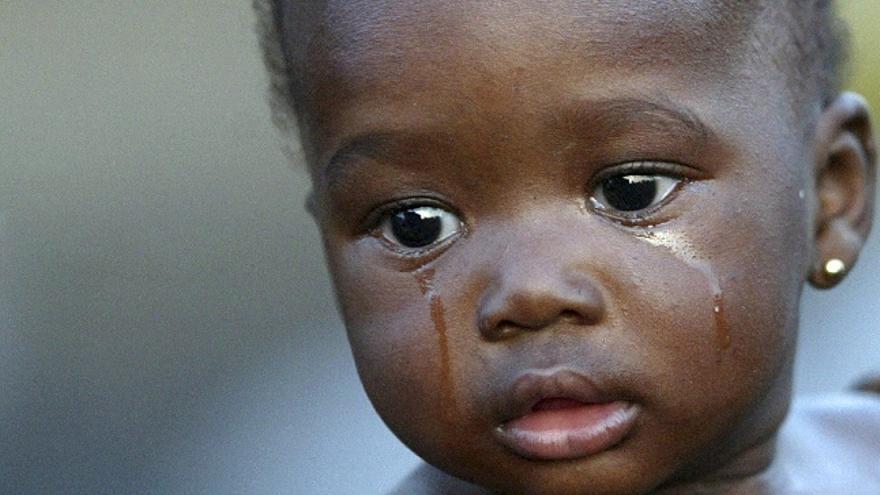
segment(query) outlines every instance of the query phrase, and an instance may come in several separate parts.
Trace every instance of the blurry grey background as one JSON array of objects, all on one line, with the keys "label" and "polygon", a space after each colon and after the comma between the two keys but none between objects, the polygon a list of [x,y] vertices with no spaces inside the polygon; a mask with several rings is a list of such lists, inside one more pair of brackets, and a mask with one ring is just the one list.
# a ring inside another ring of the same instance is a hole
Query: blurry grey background
[{"label": "blurry grey background", "polygon": [[[0,0],[0,493],[371,494],[388,488],[418,461],[382,426],[361,390],[333,303],[316,229],[303,210],[306,174],[288,165],[268,116],[263,73],[249,4],[246,0],[54,1]],[[796,387],[801,394],[840,390],[868,369],[880,369],[880,245],[875,235],[858,269],[837,291],[806,294]],[[869,0],[850,8],[880,10]]]}]

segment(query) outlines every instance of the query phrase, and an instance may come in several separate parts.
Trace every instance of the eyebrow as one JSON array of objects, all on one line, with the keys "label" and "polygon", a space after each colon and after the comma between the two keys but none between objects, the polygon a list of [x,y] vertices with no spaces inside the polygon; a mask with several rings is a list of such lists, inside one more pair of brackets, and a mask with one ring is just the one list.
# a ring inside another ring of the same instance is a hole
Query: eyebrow
[{"label": "eyebrow", "polygon": [[622,134],[635,128],[651,130],[666,134],[681,134],[695,140],[699,146],[717,138],[714,132],[690,109],[667,100],[653,100],[638,98],[615,98],[617,99],[578,101],[553,114],[553,125],[578,134],[589,134],[601,129],[603,136],[612,137]]},{"label": "eyebrow", "polygon": [[[714,132],[690,109],[667,100],[662,101],[636,98],[615,98],[596,100],[577,100],[548,114],[547,125],[578,135],[600,134],[605,139],[612,139],[634,129],[647,130],[667,135],[685,136],[699,146],[717,138]],[[320,173],[321,182],[326,186],[331,186],[339,181],[356,166],[359,158],[366,158],[381,162],[393,162],[421,146],[449,140],[448,135],[445,140],[436,132],[391,129],[366,132],[347,139],[325,164]]]},{"label": "eyebrow", "polygon": [[438,142],[437,137],[432,137],[433,133],[396,130],[382,130],[369,132],[355,136],[346,140],[325,164],[320,173],[320,179],[325,186],[329,186],[341,181],[348,172],[356,166],[359,158],[366,158],[381,162],[389,162],[401,159],[406,153],[405,149],[414,149],[422,145]]}]

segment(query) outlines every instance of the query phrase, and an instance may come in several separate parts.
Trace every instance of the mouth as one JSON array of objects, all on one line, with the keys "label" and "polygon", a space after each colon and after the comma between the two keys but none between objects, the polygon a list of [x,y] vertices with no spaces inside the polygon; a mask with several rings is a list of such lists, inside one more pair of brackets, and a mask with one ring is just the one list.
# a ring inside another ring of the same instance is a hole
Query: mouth
[{"label": "mouth", "polygon": [[514,383],[509,398],[510,418],[495,429],[496,436],[501,443],[520,456],[535,460],[567,460],[581,458],[601,453],[620,443],[633,428],[639,413],[639,407],[633,403],[604,396],[585,376],[568,370],[545,372],[530,372],[523,375]]}]

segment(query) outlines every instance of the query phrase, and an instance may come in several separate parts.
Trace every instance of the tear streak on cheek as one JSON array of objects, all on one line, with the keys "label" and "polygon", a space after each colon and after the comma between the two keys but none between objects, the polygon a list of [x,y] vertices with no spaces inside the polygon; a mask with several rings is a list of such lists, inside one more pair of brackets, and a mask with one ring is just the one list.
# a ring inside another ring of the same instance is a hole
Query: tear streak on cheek
[{"label": "tear streak on cheek", "polygon": [[438,339],[440,370],[440,393],[443,404],[447,406],[444,410],[456,407],[454,384],[452,377],[449,348],[447,326],[445,320],[445,306],[440,296],[436,292],[433,285],[433,278],[435,274],[434,269],[423,269],[415,272],[414,274],[422,294],[429,298],[430,314]]},{"label": "tear streak on cheek", "polygon": [[[677,258],[692,268],[700,272],[706,280],[712,296],[712,309],[715,326],[715,333],[716,341],[720,351],[725,351],[731,346],[732,338],[724,316],[724,302],[723,293],[719,279],[710,266],[686,237],[679,233],[673,232],[665,232],[649,231],[636,235],[639,239],[643,240],[654,246],[666,248]],[[723,356],[719,352],[718,360]]]}]

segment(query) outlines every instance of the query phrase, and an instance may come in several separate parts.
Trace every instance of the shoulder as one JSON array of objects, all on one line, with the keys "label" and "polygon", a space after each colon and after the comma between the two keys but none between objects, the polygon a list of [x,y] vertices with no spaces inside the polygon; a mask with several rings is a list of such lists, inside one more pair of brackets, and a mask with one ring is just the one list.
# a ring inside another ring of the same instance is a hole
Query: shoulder
[{"label": "shoulder", "polygon": [[448,475],[427,464],[422,464],[413,471],[392,490],[386,495],[489,495],[490,493],[476,486]]},{"label": "shoulder", "polygon": [[[845,494],[853,495],[880,493],[880,395],[854,392],[818,397],[806,397],[795,400],[790,414],[780,432],[777,457],[780,467],[797,493],[835,493],[846,488]],[[864,486],[865,492],[859,491]]]},{"label": "shoulder", "polygon": [[814,418],[827,423],[834,423],[843,417],[848,421],[854,420],[860,423],[872,423],[880,418],[880,394],[863,391],[856,391],[816,396],[806,396],[794,399],[792,409],[792,417],[796,419],[801,417]]}]

